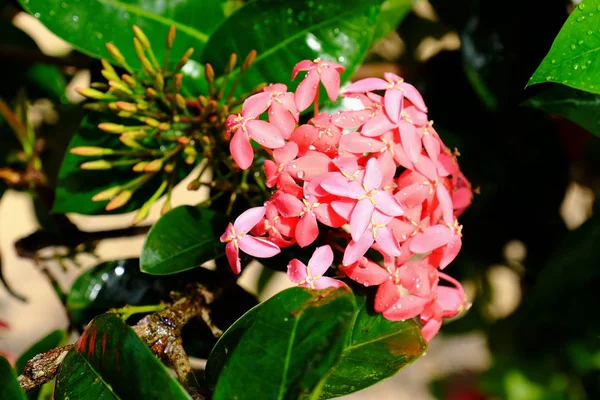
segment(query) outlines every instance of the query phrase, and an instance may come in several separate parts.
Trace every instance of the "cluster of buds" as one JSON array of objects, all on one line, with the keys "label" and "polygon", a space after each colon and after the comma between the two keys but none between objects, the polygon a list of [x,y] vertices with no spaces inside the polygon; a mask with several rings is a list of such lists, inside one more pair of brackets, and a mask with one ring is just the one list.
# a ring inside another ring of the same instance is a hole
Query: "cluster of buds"
[{"label": "cluster of buds", "polygon": [[[355,82],[346,88],[344,95],[360,102],[360,107],[333,115],[318,112],[319,87],[321,82],[329,98],[334,101],[339,94],[341,65],[317,59],[313,62],[303,60],[293,69],[292,78],[300,71],[309,71],[294,93],[288,92],[285,85],[273,84],[244,102],[241,113],[229,116],[226,126],[232,136],[229,150],[241,169],[247,169],[253,163],[254,151],[248,140],[253,139],[268,155],[264,168],[266,185],[273,190],[271,196],[262,206],[249,209],[240,215],[221,237],[231,267],[236,274],[241,272],[239,250],[255,257],[268,258],[293,245],[305,247],[317,242],[324,245],[317,248],[307,265],[296,259],[288,264],[288,277],[298,285],[315,289],[343,285],[342,281],[322,276],[333,264],[335,250],[341,260],[336,273],[365,286],[378,286],[374,308],[389,320],[402,320],[419,317],[424,338],[431,341],[440,328],[443,318],[453,317],[466,306],[465,294],[459,282],[441,271],[457,256],[461,247],[462,227],[456,218],[471,204],[473,193],[470,183],[458,168],[457,155],[444,144],[428,119],[426,106],[418,90],[393,73],[384,74],[385,79],[369,78]],[[306,123],[298,126],[299,114],[313,104],[316,115]],[[268,121],[260,118],[267,111]],[[440,285],[440,278],[450,285]]]},{"label": "cluster of buds", "polygon": [[[141,208],[133,223],[138,223],[146,217],[152,204],[165,193],[168,199],[162,213],[170,210],[170,196],[178,167],[198,165],[203,159],[207,160],[197,177],[189,184],[188,189],[197,190],[202,184],[200,177],[207,168],[214,167],[217,160],[232,160],[227,154],[221,154],[229,141],[225,128],[225,122],[228,115],[252,93],[234,97],[237,85],[243,75],[251,66],[256,56],[255,50],[248,54],[241,67],[236,71],[237,55],[231,54],[221,80],[215,79],[215,72],[210,64],[205,64],[204,75],[208,88],[208,92],[192,98],[185,96],[183,69],[193,53],[193,48],[188,49],[174,66],[169,66],[169,57],[176,35],[175,27],[171,27],[167,34],[164,60],[162,64],[158,60],[147,37],[139,27],[133,26],[134,37],[133,42],[141,67],[135,70],[116,46],[110,42],[106,45],[108,51],[124,73],[120,74],[107,60],[102,60],[102,74],[109,83],[92,83],[91,87],[78,89],[79,93],[92,101],[85,104],[85,108],[97,112],[112,113],[114,122],[103,122],[98,125],[99,130],[111,135],[118,135],[121,145],[118,149],[84,146],[72,148],[71,153],[96,159],[82,163],[80,167],[86,170],[103,170],[126,167],[140,175],[126,184],[105,190],[93,196],[93,201],[107,201],[106,211],[114,210],[128,203],[135,191],[157,177],[162,182],[156,192]],[[235,80],[229,83],[229,77],[235,73]]]}]

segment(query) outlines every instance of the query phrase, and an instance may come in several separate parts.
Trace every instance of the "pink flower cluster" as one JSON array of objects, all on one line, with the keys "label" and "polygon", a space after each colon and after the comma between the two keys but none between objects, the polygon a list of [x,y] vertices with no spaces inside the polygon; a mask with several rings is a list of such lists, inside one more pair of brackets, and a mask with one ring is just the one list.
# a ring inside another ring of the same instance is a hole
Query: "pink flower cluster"
[{"label": "pink flower cluster", "polygon": [[[436,335],[444,318],[452,317],[463,309],[466,297],[460,283],[441,271],[456,257],[461,247],[461,227],[456,218],[470,205],[473,193],[469,182],[459,169],[456,156],[442,141],[427,117],[427,108],[418,90],[393,73],[384,73],[384,79],[368,78],[355,82],[346,88],[344,95],[358,100],[363,106],[356,110],[341,111],[334,115],[319,112],[305,124],[298,126],[299,114],[313,104],[318,107],[319,83],[323,84],[330,99],[335,100],[339,93],[341,65],[317,59],[313,62],[304,60],[294,68],[293,78],[301,71],[309,71],[295,93],[288,92],[284,84],[274,84],[246,100],[240,114],[229,116],[227,127],[232,137],[230,148],[233,158],[242,170],[249,168],[255,157],[250,138],[262,146],[271,158],[264,161],[266,184],[274,192],[263,206],[250,209],[239,216],[220,239],[226,243],[226,253],[233,271],[240,273],[239,249],[254,257],[272,257],[284,248],[297,244],[302,247],[310,246],[324,232],[320,241],[328,244],[317,249],[307,266],[295,259],[288,264],[288,277],[299,285],[315,289],[343,285],[342,281],[322,276],[334,261],[332,247],[340,251],[342,262],[338,271],[364,286],[378,285],[374,309],[390,320],[404,320],[418,316],[423,325],[422,334],[428,341]],[[382,266],[367,258],[369,250],[380,252],[384,261]],[[439,286],[440,278],[450,284]],[[260,119],[266,111],[269,121]]]}]

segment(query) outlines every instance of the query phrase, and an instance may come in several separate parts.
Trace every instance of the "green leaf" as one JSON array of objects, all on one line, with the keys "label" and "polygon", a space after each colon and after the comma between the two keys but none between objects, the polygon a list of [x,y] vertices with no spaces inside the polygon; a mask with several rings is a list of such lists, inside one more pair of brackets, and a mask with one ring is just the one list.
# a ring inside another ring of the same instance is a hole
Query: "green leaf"
[{"label": "green leaf", "polygon": [[377,21],[373,38],[373,43],[387,36],[389,32],[395,30],[400,23],[408,14],[410,12],[415,0],[385,0],[382,4],[380,13]]},{"label": "green leaf", "polygon": [[[109,134],[98,129],[97,125],[101,122],[129,123],[125,120],[117,118],[109,114],[89,113],[83,121],[77,133],[72,139],[59,170],[56,193],[56,198],[52,210],[57,213],[64,213],[71,212],[89,215],[126,213],[137,209],[150,198],[160,185],[165,176],[159,173],[134,194],[126,205],[109,212],[105,211],[106,202],[95,202],[91,200],[95,194],[118,185],[122,185],[141,175],[133,171],[131,166],[117,167],[105,171],[83,170],[79,167],[83,162],[97,159],[93,157],[82,157],[70,153],[71,148],[81,146],[94,146],[119,150],[130,150],[120,142],[117,135]],[[176,182],[178,182],[188,174],[190,170],[189,166],[182,166],[180,162],[177,167]]]},{"label": "green leaf", "polygon": [[560,85],[552,85],[549,89],[528,100],[525,104],[539,109],[551,114],[562,116],[572,121],[596,135],[600,135],[600,96]]},{"label": "green leaf", "polygon": [[172,274],[197,267],[205,262],[220,256],[224,254],[224,246],[219,239],[226,227],[227,221],[225,217],[218,213],[204,208],[188,206],[180,206],[170,211],[159,219],[159,220],[151,229],[142,248],[141,261],[141,270],[147,273],[158,275]]},{"label": "green leaf", "polygon": [[112,308],[117,308],[127,305],[150,305],[169,300],[169,293],[173,290],[179,290],[186,284],[192,282],[208,283],[212,277],[212,272],[205,269],[199,269],[187,274],[182,274],[170,277],[159,277],[146,274],[140,271],[138,259],[123,259],[104,262],[93,267],[82,274],[75,280],[68,295],[66,306],[73,321],[84,326],[94,317]]},{"label": "green leaf", "polygon": [[426,348],[426,343],[420,333],[420,329],[412,319],[400,322],[389,321],[380,314],[368,309],[367,298],[363,296],[356,296],[358,306],[353,324],[340,360],[330,373],[321,393],[321,398],[332,398],[348,394],[365,388],[391,376],[421,356]]},{"label": "green leaf", "polygon": [[585,0],[572,12],[554,41],[550,50],[530,79],[528,85],[546,82],[554,82],[585,91],[600,94],[600,44],[600,36],[596,30],[600,21],[600,0]]},{"label": "green leaf", "polygon": [[231,351],[219,376],[214,395],[214,400],[227,399],[286,399],[318,394],[324,377],[339,359],[355,307],[353,295],[347,288],[312,291],[301,288],[291,288],[280,293],[257,307],[251,324],[244,332],[238,345]]},{"label": "green leaf", "polygon": [[346,71],[342,75],[342,81],[349,79],[364,57],[373,37],[382,0],[348,0],[344,2],[318,2],[299,0],[280,1],[268,0],[258,0],[247,3],[239,9],[217,29],[208,42],[202,56],[202,61],[211,63],[218,73],[224,70],[229,54],[236,53],[243,58],[254,48],[258,54],[252,67],[242,78],[239,89],[249,91],[261,82],[271,83],[278,82],[287,84],[293,91],[302,78],[297,78],[294,84],[290,83],[291,70],[296,63],[304,59],[315,59],[319,57],[325,60],[338,62],[346,67]]},{"label": "green leaf", "polygon": [[129,326],[125,325],[115,314],[103,314],[94,319],[88,326],[72,351],[62,363],[57,376],[56,391],[58,399],[102,398],[149,399],[191,399],[183,388],[171,375],[166,367],[137,336]]},{"label": "green leaf", "polygon": [[7,400],[27,400],[26,396],[19,384],[16,373],[6,358],[0,356],[0,399]]},{"label": "green leaf", "polygon": [[59,346],[59,344],[65,340],[66,336],[66,332],[62,330],[55,330],[49,334],[38,341],[29,348],[17,359],[16,364],[16,368],[19,373],[22,373],[25,367],[26,363],[37,355],[48,351],[54,348]]},{"label": "green leaf", "polygon": [[140,63],[134,51],[132,25],[137,25],[142,29],[150,41],[157,58],[161,64],[164,57],[166,35],[170,26],[174,25],[177,29],[177,37],[169,59],[175,63],[189,47],[196,49],[196,58],[200,55],[211,34],[225,18],[225,10],[230,1],[224,0],[181,1],[108,0],[83,1],[79,0],[20,0],[21,4],[28,12],[36,17],[54,33],[84,53],[96,58],[106,58],[112,60],[105,46],[108,41],[116,45],[132,67],[139,67]]}]

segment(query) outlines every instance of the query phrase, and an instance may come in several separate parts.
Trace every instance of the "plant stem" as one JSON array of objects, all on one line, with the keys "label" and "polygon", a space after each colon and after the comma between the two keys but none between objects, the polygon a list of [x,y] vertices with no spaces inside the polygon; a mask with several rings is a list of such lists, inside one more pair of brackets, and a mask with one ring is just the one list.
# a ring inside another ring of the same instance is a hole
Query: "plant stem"
[{"label": "plant stem", "polygon": [[116,314],[120,314],[121,318],[124,322],[133,315],[141,313],[149,313],[156,312],[164,310],[166,306],[163,304],[158,304],[156,305],[142,305],[144,306],[127,305],[121,308],[116,309],[112,309],[108,311]]}]

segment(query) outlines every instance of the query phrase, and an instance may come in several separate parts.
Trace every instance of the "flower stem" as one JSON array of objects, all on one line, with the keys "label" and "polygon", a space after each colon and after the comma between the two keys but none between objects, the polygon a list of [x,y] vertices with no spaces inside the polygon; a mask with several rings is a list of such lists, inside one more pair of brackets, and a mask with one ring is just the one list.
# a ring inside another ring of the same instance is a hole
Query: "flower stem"
[{"label": "flower stem", "polygon": [[121,308],[113,309],[109,311],[116,314],[120,314],[121,318],[124,322],[133,315],[141,313],[151,313],[161,311],[165,309],[165,304],[158,304],[156,305],[145,305],[143,306],[127,305]]}]

